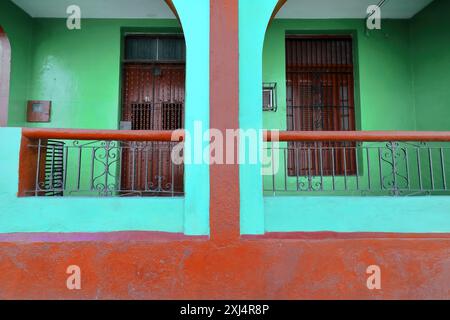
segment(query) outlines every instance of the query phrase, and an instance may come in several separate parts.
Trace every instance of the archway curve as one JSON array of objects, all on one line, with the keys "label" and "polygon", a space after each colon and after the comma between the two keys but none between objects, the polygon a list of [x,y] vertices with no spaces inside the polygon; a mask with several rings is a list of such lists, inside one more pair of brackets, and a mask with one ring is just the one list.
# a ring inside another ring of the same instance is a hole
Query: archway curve
[{"label": "archway curve", "polygon": [[8,116],[9,93],[10,89],[10,79],[11,57],[11,47],[10,42],[6,33],[0,25],[0,127],[7,126]]},{"label": "archway curve", "polygon": [[175,6],[173,2],[173,0],[165,0],[166,3],[177,18],[180,22],[181,24],[181,21],[180,21],[178,13]]},{"label": "archway curve", "polygon": [[275,20],[275,18],[277,14],[287,1],[288,0],[279,0],[274,9],[269,22],[270,25],[270,23],[274,18]]}]

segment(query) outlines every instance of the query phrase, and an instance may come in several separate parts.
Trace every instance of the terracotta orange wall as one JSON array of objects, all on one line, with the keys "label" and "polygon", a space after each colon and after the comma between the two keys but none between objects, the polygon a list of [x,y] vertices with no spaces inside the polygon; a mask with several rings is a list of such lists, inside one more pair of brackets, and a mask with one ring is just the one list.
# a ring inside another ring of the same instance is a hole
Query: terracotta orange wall
[{"label": "terracotta orange wall", "polygon": [[[122,242],[104,243],[2,244],[0,248],[0,299],[188,299],[330,299],[334,298],[375,299],[448,299],[450,278],[448,249],[449,245],[448,239],[387,239],[372,239],[273,240],[242,240],[222,245],[206,240]],[[381,268],[382,289],[371,291],[366,288],[366,267],[377,263]],[[81,291],[66,290],[66,267],[76,263],[81,269]]]},{"label": "terracotta orange wall", "polygon": [[[239,83],[238,18],[238,0],[219,1],[211,1],[210,58],[210,127],[221,130],[224,137],[226,129],[239,129]],[[240,234],[239,221],[239,166],[235,160],[233,164],[220,165],[214,164],[210,166],[210,212],[211,236],[212,240],[225,241],[238,238]],[[234,154],[237,154],[238,141],[234,140]],[[230,149],[225,146],[225,150]]]}]

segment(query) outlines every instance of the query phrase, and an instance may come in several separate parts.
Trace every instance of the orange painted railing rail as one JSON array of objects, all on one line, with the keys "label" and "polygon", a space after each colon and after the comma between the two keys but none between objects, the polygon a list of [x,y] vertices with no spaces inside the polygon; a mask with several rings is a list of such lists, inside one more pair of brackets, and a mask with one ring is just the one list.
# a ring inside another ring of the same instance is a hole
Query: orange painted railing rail
[{"label": "orange painted railing rail", "polygon": [[[276,138],[279,141],[354,141],[369,142],[392,141],[413,141],[436,142],[450,142],[450,131],[348,131],[273,131],[269,130],[264,132],[264,141],[271,141]],[[39,128],[22,128],[23,136],[30,139],[51,139],[82,140],[111,140],[134,141],[182,141],[184,137],[184,130],[171,131],[151,130],[99,130],[77,129],[61,129]]]},{"label": "orange painted railing rail", "polygon": [[23,128],[22,131],[23,136],[29,139],[49,139],[72,140],[103,140],[138,141],[171,141],[175,142],[182,141],[184,136],[184,130],[170,131],[161,131],[121,130],[95,130],[73,129],[59,129],[37,128]]},{"label": "orange painted railing rail", "polygon": [[278,141],[329,141],[370,142],[393,141],[410,141],[433,142],[450,142],[450,131],[437,132],[431,131],[277,131],[264,131],[264,140],[269,142],[273,140]]}]

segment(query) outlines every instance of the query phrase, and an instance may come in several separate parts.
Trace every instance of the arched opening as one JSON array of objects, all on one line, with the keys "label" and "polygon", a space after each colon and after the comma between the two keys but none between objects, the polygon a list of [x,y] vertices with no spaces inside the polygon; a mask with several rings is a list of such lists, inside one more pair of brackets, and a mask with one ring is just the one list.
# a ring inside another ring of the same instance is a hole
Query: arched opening
[{"label": "arched opening", "polygon": [[[447,114],[446,101],[429,81],[434,81],[429,72],[423,72],[425,61],[429,61],[431,70],[438,71],[440,67],[427,58],[435,54],[446,59],[448,51],[424,46],[417,52],[418,42],[427,42],[418,29],[432,30],[437,24],[421,21],[422,17],[427,14],[443,20],[436,8],[445,2],[437,1],[428,7],[421,6],[416,3],[401,4],[391,1],[381,2],[379,9],[382,13],[377,29],[370,22],[370,6],[360,1],[342,1],[338,6],[331,0],[318,3],[312,0],[289,0],[281,7],[279,1],[265,35],[263,63],[264,102],[263,125],[264,129],[276,129],[299,132],[310,131],[312,136],[318,136],[323,131],[338,135],[356,131],[383,130],[395,131],[406,130],[415,130],[426,122],[428,131],[439,128],[439,119],[433,117],[438,114]],[[318,137],[316,141],[290,141],[283,144],[280,156],[280,169],[277,175],[264,178],[265,194],[284,193],[315,194],[326,191],[334,195],[366,193],[370,194],[396,193],[396,187],[410,193],[412,189],[421,191],[420,182],[425,174],[417,168],[414,173],[408,172],[408,166],[420,167],[418,161],[404,158],[394,159],[396,173],[392,175],[393,165],[373,167],[379,157],[370,150],[377,144],[359,143],[352,141],[321,141]],[[425,106],[420,104],[425,95],[436,101],[435,113],[419,116]],[[433,172],[442,183],[444,179],[442,172]],[[381,181],[376,192],[372,182],[377,179]],[[413,152],[405,145],[401,145],[403,152]],[[392,189],[386,177],[393,177]],[[446,82],[443,76],[438,85]],[[432,117],[437,125],[431,125]],[[430,186],[433,179],[430,174]],[[381,151],[385,146],[379,145]]]},{"label": "arched opening", "polygon": [[[172,180],[173,167],[167,153],[159,154],[156,145],[142,148],[141,141],[169,142],[171,129],[182,127],[188,132],[194,132],[195,121],[201,121],[205,127],[209,127],[209,0],[145,0],[113,1],[107,9],[92,0],[80,0],[78,4],[82,10],[81,29],[65,28],[65,24],[55,23],[55,18],[67,20],[65,2],[45,6],[34,1],[22,1],[18,7],[28,14],[29,20],[39,19],[39,23],[32,24],[33,41],[31,53],[32,67],[24,66],[18,58],[15,65],[22,66],[27,74],[27,90],[20,90],[20,68],[12,68],[13,92],[21,95],[19,100],[11,99],[17,109],[26,108],[26,101],[37,102],[27,106],[32,113],[43,113],[39,102],[52,103],[47,110],[47,121],[29,121],[26,112],[13,112],[20,116],[17,126],[46,128],[45,132],[52,132],[54,141],[65,143],[36,145],[42,152],[31,161],[21,161],[24,168],[34,163],[33,178],[28,179],[28,173],[21,176],[20,180],[31,183],[21,183],[21,195],[43,195],[93,197],[98,196],[113,197],[133,195],[155,196],[184,194],[176,199],[155,200],[156,206],[175,215],[154,219],[150,226],[151,230],[172,231],[196,235],[209,233],[209,168],[207,164],[182,163],[182,181],[175,186]],[[132,90],[133,99],[123,99],[124,77],[128,76],[146,84]],[[114,131],[120,128],[121,120],[129,121],[131,129],[143,129],[147,132]],[[133,71],[124,72],[124,68],[133,67],[142,63],[146,67],[133,76]],[[131,50],[125,52],[126,42],[144,49],[144,53]],[[87,129],[92,135],[87,137],[72,129]],[[128,109],[130,118],[122,119],[124,103]],[[127,173],[120,172],[126,160]],[[160,104],[156,113],[153,107],[153,102]],[[45,171],[47,163],[56,170]],[[194,149],[193,145],[185,141],[186,148]],[[123,148],[128,159],[121,158]],[[13,41],[21,44],[19,37]],[[161,164],[161,173],[156,169]],[[164,222],[171,224],[167,229]]]},{"label": "arched opening", "polygon": [[7,126],[8,116],[9,91],[10,85],[10,76],[11,54],[11,49],[9,40],[5,32],[0,25],[0,127]]}]

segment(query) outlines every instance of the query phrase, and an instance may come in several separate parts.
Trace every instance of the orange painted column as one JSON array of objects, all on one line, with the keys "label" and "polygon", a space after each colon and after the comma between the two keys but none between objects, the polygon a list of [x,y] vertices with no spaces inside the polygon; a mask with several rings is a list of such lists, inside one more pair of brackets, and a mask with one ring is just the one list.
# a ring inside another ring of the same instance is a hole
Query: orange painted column
[{"label": "orange painted column", "polygon": [[[225,138],[226,129],[239,129],[239,65],[238,42],[238,0],[211,0],[210,24],[211,22],[210,38],[210,126],[215,129],[219,129]],[[239,240],[240,233],[239,224],[239,167],[237,160],[238,140],[234,139],[234,146],[226,146],[225,151],[234,152],[234,164],[212,164],[210,168],[210,213],[211,239],[217,242]]]}]

